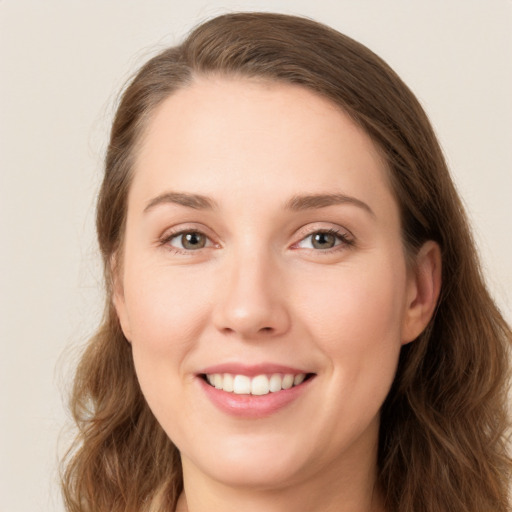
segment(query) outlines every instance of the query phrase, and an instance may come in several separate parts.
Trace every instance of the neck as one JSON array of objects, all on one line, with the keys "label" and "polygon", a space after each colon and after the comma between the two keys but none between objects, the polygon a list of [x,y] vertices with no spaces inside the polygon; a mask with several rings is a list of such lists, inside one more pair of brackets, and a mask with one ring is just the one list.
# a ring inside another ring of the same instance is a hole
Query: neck
[{"label": "neck", "polygon": [[361,459],[341,465],[336,464],[317,472],[311,472],[303,478],[292,480],[279,487],[268,488],[245,486],[231,486],[201,472],[189,461],[183,458],[184,491],[179,500],[176,512],[238,512],[242,510],[246,512],[309,512],[313,510],[317,512],[384,512],[381,495],[377,488],[376,477],[376,450],[369,456],[363,465]]}]

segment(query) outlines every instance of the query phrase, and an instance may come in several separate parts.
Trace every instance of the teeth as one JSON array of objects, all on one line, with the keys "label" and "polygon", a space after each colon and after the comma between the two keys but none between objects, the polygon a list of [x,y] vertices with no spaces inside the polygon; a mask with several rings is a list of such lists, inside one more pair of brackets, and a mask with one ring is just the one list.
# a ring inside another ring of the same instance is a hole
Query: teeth
[{"label": "teeth", "polygon": [[293,385],[295,386],[300,384],[304,381],[305,377],[305,374],[299,374],[294,377]]},{"label": "teeth", "polygon": [[269,385],[269,380],[266,375],[260,375],[252,379],[251,386],[251,395],[265,395],[270,392]]},{"label": "teeth", "polygon": [[229,392],[233,392],[234,390],[234,379],[233,375],[229,374],[224,374],[223,383],[223,390]]},{"label": "teeth", "polygon": [[235,375],[233,383],[233,392],[236,394],[251,394],[251,380],[249,377],[242,375]]},{"label": "teeth", "polygon": [[250,394],[260,396],[273,392],[289,389],[300,384],[305,380],[306,374],[273,374],[268,376],[264,374],[256,376],[252,378],[244,375],[235,375],[227,374],[207,374],[206,377],[208,383],[217,389],[238,394]]},{"label": "teeth", "polygon": [[281,390],[282,388],[282,376],[279,374],[275,374],[271,376],[269,383],[269,388],[271,392],[277,392]]},{"label": "teeth", "polygon": [[213,377],[213,384],[216,389],[223,389],[223,376],[220,374],[215,374]]},{"label": "teeth", "polygon": [[285,389],[290,389],[293,385],[294,380],[294,376],[290,374],[285,374],[282,381],[282,388]]}]

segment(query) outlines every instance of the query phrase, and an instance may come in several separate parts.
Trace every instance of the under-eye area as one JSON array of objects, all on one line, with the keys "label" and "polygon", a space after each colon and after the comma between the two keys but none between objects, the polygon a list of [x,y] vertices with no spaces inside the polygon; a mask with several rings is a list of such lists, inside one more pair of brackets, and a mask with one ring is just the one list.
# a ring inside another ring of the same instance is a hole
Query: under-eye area
[{"label": "under-eye area", "polygon": [[203,374],[200,377],[213,387],[226,392],[243,395],[255,395],[260,396],[287,390],[300,385],[305,382],[313,378],[317,374],[311,373],[287,374],[278,373],[270,374],[262,374],[251,377],[239,374],[221,373]]}]

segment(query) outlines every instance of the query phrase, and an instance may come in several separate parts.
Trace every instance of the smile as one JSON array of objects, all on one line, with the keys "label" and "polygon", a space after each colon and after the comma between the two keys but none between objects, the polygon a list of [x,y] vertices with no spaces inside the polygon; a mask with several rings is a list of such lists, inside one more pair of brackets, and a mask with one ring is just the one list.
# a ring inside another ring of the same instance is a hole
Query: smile
[{"label": "smile", "polygon": [[250,365],[234,362],[227,362],[203,368],[196,375],[197,381],[205,396],[222,412],[235,417],[247,419],[257,419],[271,416],[294,402],[298,401],[302,396],[309,395],[308,391],[317,377],[317,373],[308,372],[303,368],[265,362]]},{"label": "smile", "polygon": [[217,373],[203,375],[207,382],[212,386],[219,390],[240,395],[252,395],[261,396],[286,390],[299,385],[307,379],[309,375],[304,373],[294,374],[287,373],[285,374],[278,373],[270,374],[262,374],[251,377],[243,374]]}]

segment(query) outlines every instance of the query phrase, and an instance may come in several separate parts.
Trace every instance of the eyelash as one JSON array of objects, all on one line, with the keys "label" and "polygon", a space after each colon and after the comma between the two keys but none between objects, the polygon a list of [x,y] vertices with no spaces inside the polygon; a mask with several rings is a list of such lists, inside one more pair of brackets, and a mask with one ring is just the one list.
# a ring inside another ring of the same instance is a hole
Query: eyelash
[{"label": "eyelash", "polygon": [[[197,229],[184,229],[166,235],[159,241],[159,245],[164,246],[172,252],[178,254],[190,255],[195,252],[198,252],[200,249],[217,246],[205,233]],[[355,242],[353,238],[345,232],[333,228],[329,229],[317,229],[311,232],[292,245],[292,249],[298,249],[300,244],[309,238],[317,234],[330,235],[336,237],[337,241],[333,247],[325,249],[306,248],[309,250],[319,254],[328,254],[354,246]],[[207,239],[207,246],[195,250],[189,249],[182,249],[172,246],[171,241],[186,234],[195,234],[203,236]]]},{"label": "eyelash", "polygon": [[331,235],[335,237],[339,243],[335,243],[333,247],[325,249],[320,249],[310,248],[307,250],[313,251],[320,254],[332,254],[333,252],[346,249],[355,245],[355,242],[346,231],[342,231],[334,228],[328,229],[318,229],[311,232],[302,238],[299,242],[295,243],[292,247],[294,248],[299,246],[303,242],[309,238],[319,234],[326,235]]},{"label": "eyelash", "polygon": [[183,229],[178,231],[167,234],[159,241],[159,245],[164,246],[172,252],[178,254],[190,255],[195,252],[199,251],[199,249],[194,250],[188,249],[182,249],[175,247],[171,245],[171,241],[178,238],[188,234],[195,234],[199,235],[204,236],[209,244],[205,248],[217,245],[211,241],[211,239],[205,233],[198,229]]}]

